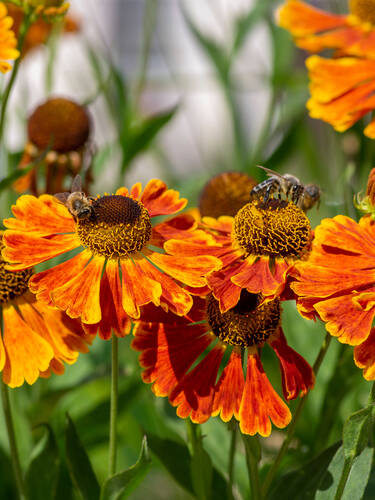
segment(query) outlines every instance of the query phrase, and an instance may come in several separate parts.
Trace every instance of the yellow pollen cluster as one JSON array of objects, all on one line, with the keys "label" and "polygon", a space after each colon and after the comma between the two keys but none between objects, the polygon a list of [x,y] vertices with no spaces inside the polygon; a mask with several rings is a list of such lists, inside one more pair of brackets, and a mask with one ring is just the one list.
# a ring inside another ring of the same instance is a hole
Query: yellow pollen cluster
[{"label": "yellow pollen cluster", "polygon": [[147,243],[151,237],[152,228],[149,214],[143,204],[129,197],[117,195],[102,196],[92,202],[92,216],[88,218],[79,220],[77,224],[77,233],[81,241],[82,245],[90,249],[94,254],[103,256],[114,259],[128,256],[141,250]]},{"label": "yellow pollen cluster", "polygon": [[1,257],[1,251],[4,246],[0,244],[0,304],[4,305],[5,304],[18,296],[23,295],[28,289],[28,282],[33,273],[32,269],[25,270],[12,272],[5,269],[6,263]]},{"label": "yellow pollen cluster", "polygon": [[349,7],[350,13],[354,15],[358,18],[363,22],[367,22],[371,24],[375,25],[375,0],[349,0]]},{"label": "yellow pollen cluster", "polygon": [[240,299],[237,305],[232,309],[224,313],[220,313],[219,303],[211,293],[207,300],[207,315],[208,321],[213,332],[219,339],[227,344],[244,348],[252,346],[260,346],[275,332],[279,325],[281,313],[280,302],[278,298],[259,306],[261,295],[249,294],[246,290],[242,290]]},{"label": "yellow pollen cluster", "polygon": [[247,255],[265,255],[273,257],[281,256],[286,257],[291,257],[300,256],[309,246],[311,239],[311,227],[308,219],[302,210],[292,203],[284,200],[272,199],[266,203],[256,200],[244,206],[235,216],[233,237]]}]

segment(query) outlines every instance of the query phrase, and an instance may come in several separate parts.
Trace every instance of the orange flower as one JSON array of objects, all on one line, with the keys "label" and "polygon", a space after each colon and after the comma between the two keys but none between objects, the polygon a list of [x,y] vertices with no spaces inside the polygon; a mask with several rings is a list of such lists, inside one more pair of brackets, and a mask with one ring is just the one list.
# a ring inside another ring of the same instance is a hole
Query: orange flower
[{"label": "orange flower", "polygon": [[[130,329],[130,317],[139,318],[139,307],[151,302],[179,315],[185,315],[193,305],[189,292],[174,282],[170,276],[191,287],[202,287],[205,283],[203,276],[220,265],[220,261],[213,256],[174,257],[153,249],[158,246],[162,247],[164,241],[163,230],[169,224],[164,224],[159,233],[152,228],[151,219],[156,216],[172,214],[184,208],[187,200],[179,198],[178,192],[168,189],[162,181],[151,179],[143,191],[140,183],[134,185],[130,192],[124,187],[117,190],[116,195],[107,195],[88,200],[82,193],[76,193],[76,202],[70,205],[70,210],[77,215],[72,216],[67,207],[51,195],[42,195],[38,198],[30,195],[21,196],[13,208],[14,218],[4,220],[4,224],[10,229],[4,233],[4,258],[11,264],[8,269],[15,270],[25,269],[63,254],[68,260],[32,277],[29,284],[30,288],[43,303],[55,305],[73,318],[81,317],[87,331],[95,333],[98,328],[102,338],[110,338],[112,327],[118,336],[126,335]],[[206,237],[202,231],[198,231],[199,242]],[[168,232],[174,234],[173,222]],[[81,206],[87,211],[76,212]],[[75,255],[66,255],[73,250]]]},{"label": "orange flower", "polygon": [[87,343],[91,343],[91,336],[86,336],[79,321],[71,319],[62,312],[48,307],[36,301],[35,297],[28,289],[28,281],[32,273],[31,269],[14,272],[6,270],[4,260],[0,258],[0,311],[3,317],[3,330],[0,334],[0,369],[3,375],[3,381],[11,387],[17,387],[25,382],[32,384],[40,377],[49,376],[53,372],[60,375],[64,372],[64,363],[72,364],[77,360],[78,352],[88,352]]},{"label": "orange flower", "polygon": [[11,29],[13,22],[12,18],[7,15],[7,10],[5,4],[2,2],[0,2],[0,72],[5,73],[9,71],[12,67],[10,63],[3,61],[6,60],[17,59],[20,55],[18,50],[16,49],[17,45],[17,40],[15,34]]},{"label": "orange flower", "polygon": [[[279,24],[292,33],[298,46],[311,52],[319,52],[325,49],[335,49],[335,59],[327,59],[317,56],[313,56],[307,59],[306,64],[309,71],[311,98],[307,104],[311,117],[323,120],[329,123],[337,130],[341,132],[346,130],[367,113],[375,109],[375,101],[373,95],[375,84],[375,0],[350,0],[350,15],[337,15],[324,12],[298,0],[290,0],[278,10]],[[364,130],[365,135],[375,138],[375,121],[373,120]]]},{"label": "orange flower", "polygon": [[178,239],[172,239],[165,243],[165,249],[174,256],[187,256],[212,255],[222,259],[222,269],[212,271],[206,278],[208,285],[219,302],[221,312],[225,312],[237,305],[242,289],[254,294],[261,293],[267,301],[283,294],[288,278],[288,274],[296,259],[304,258],[310,249],[311,231],[309,222],[302,210],[292,203],[284,200],[271,199],[266,204],[260,200],[250,202],[240,209],[235,217],[223,216],[216,219],[204,217],[200,226],[213,237],[213,242],[208,245],[206,240],[193,240],[181,233]]},{"label": "orange flower", "polygon": [[[280,325],[280,299],[261,304],[261,297],[242,291],[239,303],[234,309],[222,314],[217,301],[212,294],[204,298],[196,297],[188,318],[181,318],[145,307],[142,313],[142,321],[135,321],[133,348],[141,352],[140,363],[143,369],[142,377],[145,383],[152,383],[152,389],[156,396],[168,397],[171,404],[177,407],[177,415],[182,418],[190,417],[194,423],[203,423],[211,416],[220,415],[223,421],[228,422],[233,416],[239,421],[241,431],[246,434],[268,436],[271,431],[271,420],[278,428],[283,428],[290,422],[291,416],[289,409],[273,388],[264,371],[260,357],[260,349],[266,344],[271,346],[279,359],[284,397],[288,400],[295,399],[300,393],[303,397],[314,384],[314,375],[310,366],[296,351],[289,347]],[[246,379],[244,375],[245,361],[244,356],[247,351]]]},{"label": "orange flower", "polygon": [[375,223],[370,216],[363,216],[358,223],[345,216],[339,215],[331,219],[324,219],[316,229],[312,249],[308,261],[296,263],[291,273],[297,279],[290,285],[298,297],[297,305],[301,314],[308,318],[319,318],[326,323],[326,330],[341,342],[354,346],[354,358],[356,365],[364,369],[364,377],[369,380],[375,379],[375,334],[371,329],[375,314],[375,287],[374,283],[375,257]]}]

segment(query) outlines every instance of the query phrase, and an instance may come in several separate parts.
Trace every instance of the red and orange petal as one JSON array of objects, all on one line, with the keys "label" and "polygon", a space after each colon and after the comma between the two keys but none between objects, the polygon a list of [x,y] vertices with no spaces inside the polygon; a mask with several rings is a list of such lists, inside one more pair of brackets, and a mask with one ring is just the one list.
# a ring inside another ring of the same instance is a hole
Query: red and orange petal
[{"label": "red and orange petal", "polygon": [[[333,59],[327,59],[316,56],[312,56],[305,61],[309,72],[311,97],[307,103],[307,107],[310,112],[310,116],[328,122],[337,130],[341,132],[346,130],[366,114],[375,108],[374,92],[375,88],[375,61],[348,57]],[[365,135],[375,138],[375,119],[364,130]]]},{"label": "red and orange petal", "polygon": [[278,10],[278,21],[279,25],[289,31],[295,39],[296,46],[311,52],[319,52],[326,49],[336,49],[340,54],[357,56],[358,57],[375,58],[375,31],[369,23],[362,22],[356,17],[352,15],[339,15],[326,12],[298,0],[289,0]]},{"label": "red and orange petal", "polygon": [[359,368],[363,369],[363,375],[366,380],[375,380],[375,328],[372,328],[369,335],[366,340],[359,345],[354,348],[354,359],[355,363]]},{"label": "red and orange petal", "polygon": [[358,345],[365,341],[369,335],[372,323],[375,316],[375,292],[374,279],[375,267],[374,263],[375,251],[375,245],[374,241],[375,229],[374,221],[368,216],[363,217],[358,224],[348,217],[340,215],[330,219],[324,219],[316,230],[312,250],[308,261],[296,263],[291,273],[296,278],[296,282],[291,283],[291,287],[298,297],[298,306],[301,313],[308,317],[317,316],[326,322],[326,328],[332,335],[337,336],[340,342],[352,345]]},{"label": "red and orange petal", "polygon": [[33,384],[40,376],[44,376],[51,371],[60,374],[64,372],[64,363],[73,364],[76,360],[79,352],[88,352],[87,344],[91,342],[92,338],[85,335],[79,321],[74,321],[59,311],[47,308],[35,301],[35,297],[30,293],[26,293],[21,297],[3,306],[4,331],[2,338],[0,334],[0,369],[3,373],[3,382],[12,387],[18,387],[24,383]]},{"label": "red and orange petal", "polygon": [[300,394],[301,397],[306,395],[308,391],[314,387],[315,380],[315,376],[311,367],[307,361],[288,345],[284,333],[280,327],[274,336],[269,341],[269,343],[274,350],[279,360],[282,377],[282,381],[283,393],[286,400],[291,400],[297,398]]}]

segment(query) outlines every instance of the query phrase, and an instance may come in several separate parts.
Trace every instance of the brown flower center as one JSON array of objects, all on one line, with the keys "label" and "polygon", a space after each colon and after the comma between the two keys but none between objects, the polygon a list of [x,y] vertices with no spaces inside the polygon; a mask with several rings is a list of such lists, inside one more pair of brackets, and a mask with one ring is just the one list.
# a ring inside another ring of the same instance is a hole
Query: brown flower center
[{"label": "brown flower center", "polygon": [[37,107],[28,120],[28,135],[31,142],[40,150],[44,150],[48,147],[57,152],[62,153],[76,150],[83,146],[87,140],[90,132],[90,121],[86,110],[80,105],[70,100],[63,98],[53,98],[48,100],[43,104]]},{"label": "brown flower center", "polygon": [[259,306],[261,295],[249,294],[246,290],[242,290],[240,299],[237,305],[232,309],[224,313],[220,313],[219,303],[211,293],[207,300],[207,314],[208,322],[214,334],[222,341],[230,345],[244,347],[257,346],[262,344],[275,332],[279,325],[281,312],[280,301],[276,299]]},{"label": "brown flower center", "polygon": [[5,304],[18,296],[23,295],[28,289],[28,282],[34,271],[31,269],[13,272],[5,269],[6,263],[1,257],[1,251],[3,246],[0,242],[0,303],[1,305]]},{"label": "brown flower center", "polygon": [[143,204],[129,197],[117,195],[111,195],[98,198],[92,202],[92,212],[91,216],[83,219],[79,219],[77,223],[77,232],[83,246],[88,247],[93,253],[110,258],[128,257],[129,255],[141,250],[147,243],[151,237],[152,228],[149,213]]},{"label": "brown flower center", "polygon": [[361,21],[368,22],[375,25],[375,0],[349,0],[349,9],[351,13],[358,17]]},{"label": "brown flower center", "polygon": [[200,198],[199,205],[200,212],[202,217],[207,216],[216,218],[220,216],[235,216],[239,209],[249,202],[251,189],[256,185],[256,182],[246,174],[238,172],[226,172],[213,177],[205,186],[202,191]]},{"label": "brown flower center", "polygon": [[253,254],[258,255],[267,255],[272,257],[281,256],[285,257],[300,256],[309,246],[311,239],[311,229],[309,221],[303,211],[294,204],[285,200],[271,199],[266,203],[256,200],[247,204],[239,211],[235,217],[234,224],[234,232],[233,236],[237,242],[247,255]]}]

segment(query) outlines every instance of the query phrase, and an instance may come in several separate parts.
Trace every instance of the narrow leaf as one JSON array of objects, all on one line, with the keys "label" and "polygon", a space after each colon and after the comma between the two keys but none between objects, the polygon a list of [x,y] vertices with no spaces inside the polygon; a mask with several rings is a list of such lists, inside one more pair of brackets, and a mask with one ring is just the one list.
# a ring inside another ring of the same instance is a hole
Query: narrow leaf
[{"label": "narrow leaf", "polygon": [[372,417],[372,408],[365,408],[352,414],[347,420],[344,425],[343,434],[343,449],[345,458],[353,459],[363,451],[368,442],[372,427],[373,418]]},{"label": "narrow leaf", "polygon": [[66,455],[68,466],[72,481],[80,493],[84,500],[94,500],[99,499],[100,493],[100,487],[85,449],[79,438],[72,420],[70,418],[67,414],[66,419],[65,440],[66,438]]},{"label": "narrow leaf", "polygon": [[25,481],[29,500],[45,500],[47,494],[54,499],[57,484],[59,468],[59,457],[57,445],[51,428],[47,425],[44,425],[45,431],[42,437],[32,451],[29,465],[26,472]]},{"label": "narrow leaf", "polygon": [[247,37],[256,23],[260,21],[265,15],[270,8],[270,4],[267,2],[256,2],[255,7],[245,14],[241,15],[235,22],[235,33],[232,52],[235,54],[241,49]]},{"label": "narrow leaf", "polygon": [[206,451],[200,446],[195,451],[191,459],[191,466],[190,464],[191,472],[192,482],[194,490],[198,499],[204,500],[208,499],[212,497],[212,482],[213,470],[212,463],[210,457]]},{"label": "narrow leaf", "polygon": [[114,475],[103,483],[101,495],[101,500],[116,500],[127,497],[137,486],[140,483],[150,467],[151,461],[148,450],[146,435],[143,439],[140,455],[136,463],[128,469]]}]

